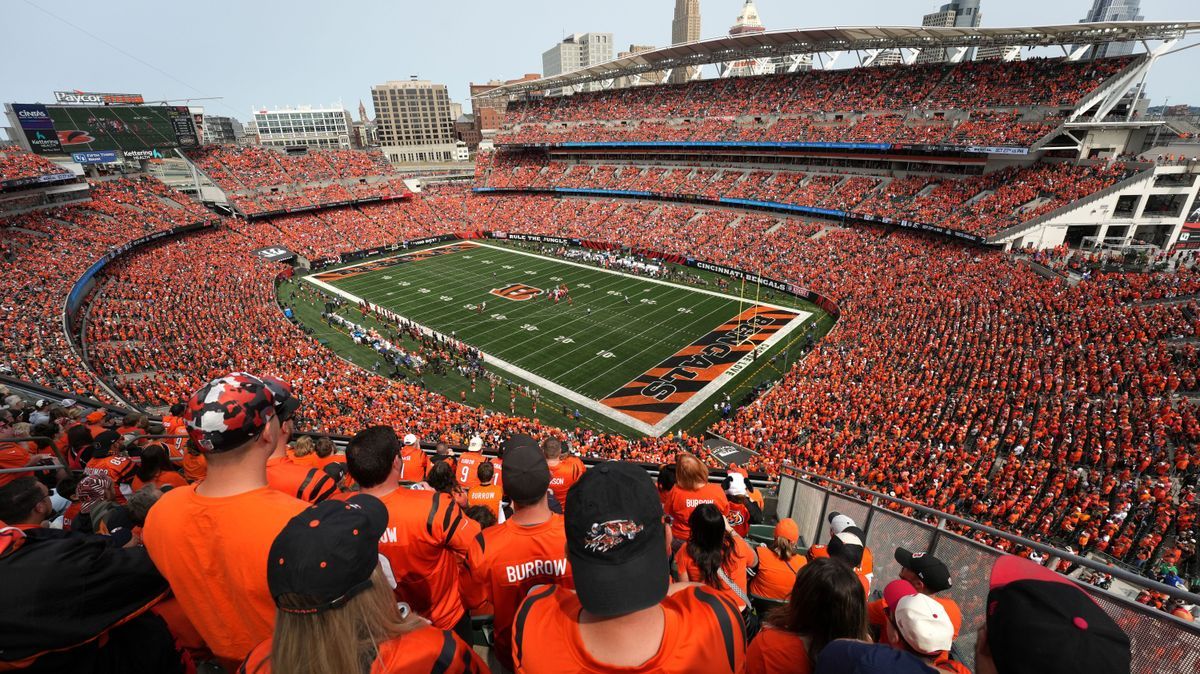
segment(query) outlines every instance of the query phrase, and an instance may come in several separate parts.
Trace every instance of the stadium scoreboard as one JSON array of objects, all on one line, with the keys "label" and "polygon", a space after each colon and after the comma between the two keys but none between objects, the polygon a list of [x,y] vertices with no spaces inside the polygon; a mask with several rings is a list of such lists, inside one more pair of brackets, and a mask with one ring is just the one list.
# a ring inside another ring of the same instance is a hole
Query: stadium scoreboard
[{"label": "stadium scoreboard", "polygon": [[39,154],[62,154],[118,151],[133,159],[152,156],[154,151],[198,146],[199,138],[193,116],[186,106],[145,105],[68,105],[10,104],[9,110],[10,117],[26,138],[32,151]]}]

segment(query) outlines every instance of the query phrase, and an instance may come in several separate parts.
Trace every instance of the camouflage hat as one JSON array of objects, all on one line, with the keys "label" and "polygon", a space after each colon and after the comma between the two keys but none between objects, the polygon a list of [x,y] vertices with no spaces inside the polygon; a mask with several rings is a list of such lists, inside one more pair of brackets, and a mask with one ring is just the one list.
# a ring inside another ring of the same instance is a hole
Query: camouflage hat
[{"label": "camouflage hat", "polygon": [[209,382],[196,391],[188,402],[184,415],[189,436],[203,453],[219,453],[238,448],[262,434],[276,413],[273,395],[267,384],[257,377],[244,373],[236,372]]}]

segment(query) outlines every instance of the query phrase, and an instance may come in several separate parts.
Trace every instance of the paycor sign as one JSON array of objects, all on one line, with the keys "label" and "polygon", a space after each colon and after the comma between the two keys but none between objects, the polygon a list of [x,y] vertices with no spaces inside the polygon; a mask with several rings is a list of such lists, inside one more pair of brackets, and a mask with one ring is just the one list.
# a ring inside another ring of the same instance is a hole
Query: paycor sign
[{"label": "paycor sign", "polygon": [[77,91],[55,91],[54,95],[56,103],[67,105],[100,105],[123,104],[143,104],[144,100],[142,94],[83,92]]}]

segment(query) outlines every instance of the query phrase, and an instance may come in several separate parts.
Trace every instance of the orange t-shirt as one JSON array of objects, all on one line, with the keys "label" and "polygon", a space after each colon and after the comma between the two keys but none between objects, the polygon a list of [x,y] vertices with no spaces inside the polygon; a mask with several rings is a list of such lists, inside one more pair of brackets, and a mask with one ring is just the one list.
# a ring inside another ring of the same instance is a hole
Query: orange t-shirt
[{"label": "orange t-shirt", "polygon": [[168,582],[187,615],[214,654],[226,660],[240,661],[259,642],[272,635],[276,610],[267,585],[266,575],[270,545],[289,520],[309,505],[265,486],[231,497],[211,498],[196,494],[196,485],[169,490],[150,511],[142,534],[144,544],[153,562]]},{"label": "orange t-shirt", "polygon": [[[2,442],[0,446],[0,468],[20,468],[29,464],[32,454],[29,448],[33,443],[17,442]],[[35,474],[31,471],[28,472],[0,473],[0,487],[19,478]]]},{"label": "orange t-shirt", "polygon": [[131,484],[132,488],[134,492],[138,491],[147,484],[154,484],[160,487],[170,487],[174,488],[179,487],[186,486],[187,482],[180,474],[170,470],[164,470],[149,483],[143,482],[140,478],[135,475]]},{"label": "orange t-shirt", "polygon": [[406,446],[401,449],[400,457],[401,461],[401,480],[409,482],[420,482],[424,480],[431,466],[430,458],[417,446]]},{"label": "orange t-shirt", "polygon": [[407,602],[414,611],[441,629],[452,629],[464,613],[459,585],[459,568],[471,550],[479,545],[480,526],[464,514],[450,496],[437,492],[400,488],[380,497],[389,512],[389,521],[380,541],[379,552],[387,561],[396,584],[395,593],[398,600]]},{"label": "orange t-shirt", "polygon": [[455,468],[455,475],[458,482],[463,488],[469,488],[478,485],[479,481],[477,471],[478,466],[484,461],[484,457],[481,453],[475,452],[465,452],[458,457],[458,462]]},{"label": "orange t-shirt", "polygon": [[672,518],[671,528],[673,537],[677,540],[685,541],[690,539],[690,527],[688,520],[695,508],[704,503],[710,503],[715,504],[723,515],[728,515],[729,505],[725,493],[718,484],[709,483],[697,490],[685,490],[677,485],[670,491],[666,510],[666,514]]},{"label": "orange t-shirt", "polygon": [[[369,674],[396,674],[406,672],[442,672],[446,674],[480,674],[488,671],[486,665],[473,649],[453,632],[426,626],[409,633],[392,638],[378,645],[378,653],[369,670]],[[273,641],[269,639],[257,645],[238,669],[238,674],[269,674],[271,670],[270,655]]]},{"label": "orange t-shirt", "polygon": [[181,465],[185,479],[189,482],[197,482],[203,480],[206,476],[207,469],[206,460],[203,454],[189,452],[185,451]]},{"label": "orange t-shirt", "polygon": [[769,546],[761,546],[757,548],[759,563],[757,573],[754,578],[750,580],[750,594],[770,599],[785,600],[789,599],[795,582],[797,573],[807,564],[807,560],[802,556],[794,553],[786,563]]},{"label": "orange t-shirt", "polygon": [[483,505],[487,507],[498,517],[503,494],[502,489],[494,484],[489,485],[479,485],[470,488],[467,493],[467,501],[469,506]]},{"label": "orange t-shirt", "polygon": [[576,457],[571,456],[562,458],[557,464],[548,466],[551,474],[550,488],[558,502],[565,508],[567,492],[582,476],[586,469],[585,464]]},{"label": "orange t-shirt", "polygon": [[745,638],[742,620],[736,608],[721,595],[703,586],[679,586],[661,602],[664,618],[663,632],[658,652],[646,662],[634,668],[613,666],[596,660],[585,648],[579,630],[580,603],[575,592],[561,587],[538,588],[530,594],[518,611],[514,627],[513,656],[517,674],[576,672],[588,674],[614,674],[632,671],[665,674],[704,672],[708,674],[741,673],[745,666]]},{"label": "orange t-shirt", "polygon": [[746,674],[811,674],[812,667],[808,653],[803,640],[800,635],[768,626],[764,626],[751,643],[746,653]]},{"label": "orange t-shirt", "polygon": [[267,479],[270,487],[296,498],[312,503],[317,503],[333,495],[337,490],[337,482],[320,467],[309,467],[298,465],[286,457],[271,457],[267,462]]},{"label": "orange t-shirt", "polygon": [[521,526],[510,520],[483,531],[483,545],[475,550],[468,563],[473,579],[481,586],[493,605],[495,630],[495,648],[498,659],[509,669],[513,668],[511,645],[513,620],[518,606],[532,588],[538,585],[560,585],[567,588],[574,588],[570,567],[566,557],[566,539],[563,517],[554,513],[546,522],[530,526]]},{"label": "orange t-shirt", "polygon": [[[727,576],[745,593],[747,586],[747,569],[753,562],[755,558],[755,553],[743,539],[735,539],[734,553],[730,560],[724,564],[722,568]],[[677,552],[675,558],[677,569],[682,573],[687,572],[687,582],[702,582],[700,569],[691,557],[687,550],[687,545],[683,545]],[[746,607],[733,589],[728,587],[718,578],[719,586],[711,587],[724,595],[741,609]]]}]

